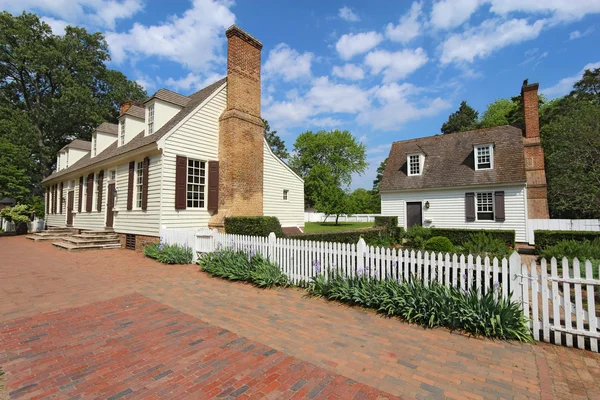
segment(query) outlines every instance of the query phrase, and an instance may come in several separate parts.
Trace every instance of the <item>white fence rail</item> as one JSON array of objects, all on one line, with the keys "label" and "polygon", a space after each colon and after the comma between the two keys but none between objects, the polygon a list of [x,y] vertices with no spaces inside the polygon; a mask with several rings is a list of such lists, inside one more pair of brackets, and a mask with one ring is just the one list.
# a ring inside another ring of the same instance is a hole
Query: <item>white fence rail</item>
[{"label": "white fence rail", "polygon": [[[374,222],[375,217],[383,215],[381,214],[354,214],[352,215],[340,215],[339,222]],[[327,215],[323,213],[313,212],[304,212],[304,222],[335,222],[336,215]]]},{"label": "white fence rail", "polygon": [[580,219],[576,220],[564,219],[529,219],[527,224],[529,243],[534,244],[535,243],[534,230],[553,230],[576,231],[600,231],[600,219]]}]

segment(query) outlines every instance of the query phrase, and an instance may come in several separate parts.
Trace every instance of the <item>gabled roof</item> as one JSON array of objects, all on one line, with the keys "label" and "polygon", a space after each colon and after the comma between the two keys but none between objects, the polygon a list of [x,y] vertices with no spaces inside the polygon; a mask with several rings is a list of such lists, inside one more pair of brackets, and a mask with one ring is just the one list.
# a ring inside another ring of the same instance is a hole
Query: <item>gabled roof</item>
[{"label": "gabled roof", "polygon": [[103,123],[95,129],[97,130],[95,131],[109,134],[117,136],[118,132],[118,126],[117,124],[107,123],[108,122],[103,122]]},{"label": "gabled roof", "polygon": [[150,144],[155,143],[168,133],[174,127],[191,113],[199,105],[211,95],[226,82],[226,77],[194,93],[189,96],[190,100],[186,106],[157,131],[151,135],[145,136],[143,130],[129,142],[122,146],[117,146],[116,141],[110,145],[95,157],[91,158],[89,154],[85,156],[69,167],[60,171],[53,173],[42,181],[43,183],[76,171],[85,169],[109,159],[143,147]]},{"label": "gabled roof", "polygon": [[63,151],[69,148],[84,150],[89,151],[91,150],[91,142],[78,139],[75,139],[70,143],[64,146],[60,151]]},{"label": "gabled roof", "polygon": [[182,95],[178,93],[171,91],[167,89],[161,88],[154,94],[143,103],[146,103],[155,98],[160,100],[174,104],[183,107],[191,100],[190,97]]},{"label": "gabled roof", "polygon": [[[524,150],[522,130],[508,125],[496,127],[434,136],[397,142],[393,143],[380,187],[380,191],[469,186],[491,184],[524,183],[526,179],[524,160]],[[494,168],[489,170],[475,170],[474,163],[474,145],[493,144]],[[425,158],[422,174],[417,176],[407,176],[407,155],[416,153],[424,154]]]},{"label": "gabled roof", "polygon": [[132,104],[127,111],[126,111],[119,116],[127,115],[140,119],[145,119],[145,108],[141,106],[135,105],[137,104]]}]

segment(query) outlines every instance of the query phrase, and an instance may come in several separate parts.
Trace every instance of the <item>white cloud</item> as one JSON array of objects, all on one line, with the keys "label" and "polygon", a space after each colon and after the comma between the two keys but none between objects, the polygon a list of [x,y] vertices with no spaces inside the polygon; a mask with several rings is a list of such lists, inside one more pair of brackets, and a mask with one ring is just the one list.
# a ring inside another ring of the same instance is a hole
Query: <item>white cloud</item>
[{"label": "white cloud", "polygon": [[170,77],[164,82],[170,90],[177,91],[188,92],[200,89],[205,87],[223,78],[223,74],[212,73],[207,76],[195,74],[191,72],[184,77],[177,79]]},{"label": "white cloud", "polygon": [[433,26],[439,29],[450,29],[461,25],[465,22],[469,20],[471,16],[481,4],[482,0],[442,0],[433,4],[430,21]]},{"label": "white cloud", "polygon": [[441,60],[442,64],[446,64],[456,62],[472,62],[477,58],[484,58],[496,51],[509,45],[536,38],[540,33],[547,20],[538,20],[531,24],[525,19],[513,19],[506,21],[495,19],[485,21],[479,26],[467,30],[462,33],[452,35],[442,43],[441,48],[442,49]]},{"label": "white cloud", "polygon": [[404,78],[427,63],[428,59],[427,55],[421,47],[416,49],[406,49],[395,52],[391,52],[383,50],[378,50],[370,52],[365,58],[365,64],[369,66],[373,74],[378,74],[383,71],[384,76],[383,80],[385,83]]},{"label": "white cloud", "polygon": [[334,66],[332,70],[332,75],[342,78],[352,80],[362,80],[364,77],[364,72],[362,68],[354,64],[349,63],[342,66]]},{"label": "white cloud", "polygon": [[342,35],[336,44],[336,49],[342,59],[347,60],[356,55],[361,54],[370,50],[379,44],[383,40],[383,36],[376,32],[372,31],[370,32],[354,34],[351,33]]},{"label": "white cloud", "polygon": [[584,66],[576,75],[564,78],[554,85],[546,89],[541,90],[542,93],[550,98],[558,97],[566,94],[570,92],[573,88],[573,84],[580,80],[587,69],[593,69],[600,68],[600,62],[596,62],[594,63],[590,63]]},{"label": "white cloud", "polygon": [[360,17],[350,8],[345,6],[341,8],[340,7],[338,15],[339,17],[340,18],[349,22],[356,22],[360,21]]},{"label": "white cloud", "polygon": [[48,24],[55,35],[63,36],[65,33],[65,29],[69,24],[69,23],[63,20],[58,20],[51,17],[41,17],[41,20]]},{"label": "white cloud", "polygon": [[592,26],[582,32],[578,30],[571,32],[569,36],[569,40],[572,40],[579,39],[586,36],[590,35],[594,31],[594,27]]},{"label": "white cloud", "polygon": [[421,16],[422,8],[422,2],[414,2],[409,10],[400,20],[399,24],[395,26],[391,23],[388,24],[386,28],[386,35],[390,40],[403,43],[407,43],[419,35],[421,30],[421,24],[419,20]]},{"label": "white cloud", "polygon": [[126,33],[120,33],[110,32],[106,33],[106,39],[109,45],[113,61],[118,64],[132,58],[138,58],[157,57],[181,64],[193,71],[203,70],[207,74],[212,73],[215,66],[221,66],[226,62],[222,54],[225,37],[223,30],[235,22],[235,15],[228,9],[231,3],[222,1],[204,0],[194,0],[191,8],[186,10],[182,16],[172,16],[165,22],[161,24],[148,26],[137,23]]},{"label": "white cloud", "polygon": [[527,64],[534,63],[534,66],[539,64],[543,58],[545,58],[549,55],[548,51],[541,52],[538,48],[534,48],[527,50],[525,53],[525,59],[519,65],[523,66]]},{"label": "white cloud", "polygon": [[24,10],[31,10],[51,17],[52,21],[57,23],[56,28],[60,27],[56,21],[62,21],[66,24],[83,25],[95,28],[103,28],[114,29],[117,19],[127,19],[138,13],[143,7],[142,0],[29,0],[0,0],[0,9],[15,13],[20,13]]},{"label": "white cloud", "polygon": [[600,12],[600,1],[596,0],[548,0],[544,1],[536,0],[491,0],[491,6],[490,11],[501,15],[517,12],[530,13],[536,13],[550,15],[554,20],[565,21],[581,19],[586,15]]},{"label": "white cloud", "polygon": [[325,128],[331,128],[342,125],[343,121],[342,120],[329,117],[324,117],[326,118],[313,118],[309,120],[309,124],[316,127]]},{"label": "white cloud", "polygon": [[282,76],[285,81],[289,81],[303,77],[310,77],[313,54],[309,52],[301,54],[284,43],[280,43],[273,49],[269,53],[267,60],[264,65],[263,69],[267,78],[274,76]]}]

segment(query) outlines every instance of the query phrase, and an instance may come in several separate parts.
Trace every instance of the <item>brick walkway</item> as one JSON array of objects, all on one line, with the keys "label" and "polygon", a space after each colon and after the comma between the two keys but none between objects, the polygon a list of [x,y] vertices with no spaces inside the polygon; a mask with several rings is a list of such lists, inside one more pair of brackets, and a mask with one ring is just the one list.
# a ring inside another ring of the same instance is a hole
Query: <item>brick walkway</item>
[{"label": "brick walkway", "polygon": [[[0,239],[0,318],[10,326],[31,317],[45,319],[55,310],[60,316],[75,312],[65,308],[87,306],[98,309],[108,304],[144,299],[150,308],[159,303],[173,308],[184,321],[190,318],[200,325],[207,324],[217,329],[226,329],[236,336],[278,352],[278,356],[292,358],[292,363],[300,360],[321,373],[339,380],[338,375],[393,395],[410,398],[594,398],[600,391],[600,356],[594,353],[544,344],[526,345],[470,338],[442,330],[426,330],[361,310],[306,297],[302,291],[292,289],[274,290],[259,290],[248,285],[212,279],[192,266],[165,266],[144,258],[140,254],[125,250],[66,253],[53,248],[47,243],[35,243],[17,237]],[[12,364],[2,364],[6,371],[9,390],[16,390]],[[141,323],[148,317],[139,317],[134,320]]]}]

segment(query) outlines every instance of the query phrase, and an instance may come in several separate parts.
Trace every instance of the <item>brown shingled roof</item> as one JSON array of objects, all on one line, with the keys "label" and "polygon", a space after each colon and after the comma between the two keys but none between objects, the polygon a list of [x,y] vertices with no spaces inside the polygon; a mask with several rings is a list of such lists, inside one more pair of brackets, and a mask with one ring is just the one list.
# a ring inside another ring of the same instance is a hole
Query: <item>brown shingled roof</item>
[{"label": "brown shingled roof", "polygon": [[146,103],[155,98],[183,107],[191,100],[190,97],[182,95],[178,93],[171,91],[167,89],[162,88],[159,90],[144,102]]},{"label": "brown shingled roof", "polygon": [[98,132],[107,133],[113,135],[117,135],[118,133],[118,126],[119,125],[106,122],[103,122],[101,125],[96,128],[97,133]]},{"label": "brown shingled roof", "polygon": [[137,118],[141,119],[145,119],[145,108],[134,104],[132,104],[127,111],[126,111],[119,116],[126,115],[128,115]]},{"label": "brown shingled roof", "polygon": [[190,100],[187,105],[172,118],[162,127],[152,135],[144,136],[144,131],[142,131],[135,137],[123,146],[117,146],[116,141],[110,145],[104,150],[93,158],[90,158],[89,154],[83,157],[71,166],[67,168],[52,174],[43,180],[43,183],[76,171],[87,168],[106,160],[137,149],[156,142],[160,139],[194,110],[198,106],[226,82],[227,78],[224,78],[194,93],[189,96]]},{"label": "brown shingled roof", "polygon": [[[521,129],[506,125],[497,127],[434,136],[397,142],[393,143],[380,187],[380,191],[466,186],[486,184],[517,183],[526,182],[526,178],[523,153],[524,149]],[[494,167],[490,170],[474,170],[474,145],[489,143],[494,144]],[[421,176],[407,176],[407,154],[421,153],[425,155],[424,167]]]},{"label": "brown shingled roof", "polygon": [[71,148],[84,150],[89,151],[91,150],[91,142],[78,139],[75,139],[70,143],[64,146],[60,151],[67,150],[65,149]]}]

